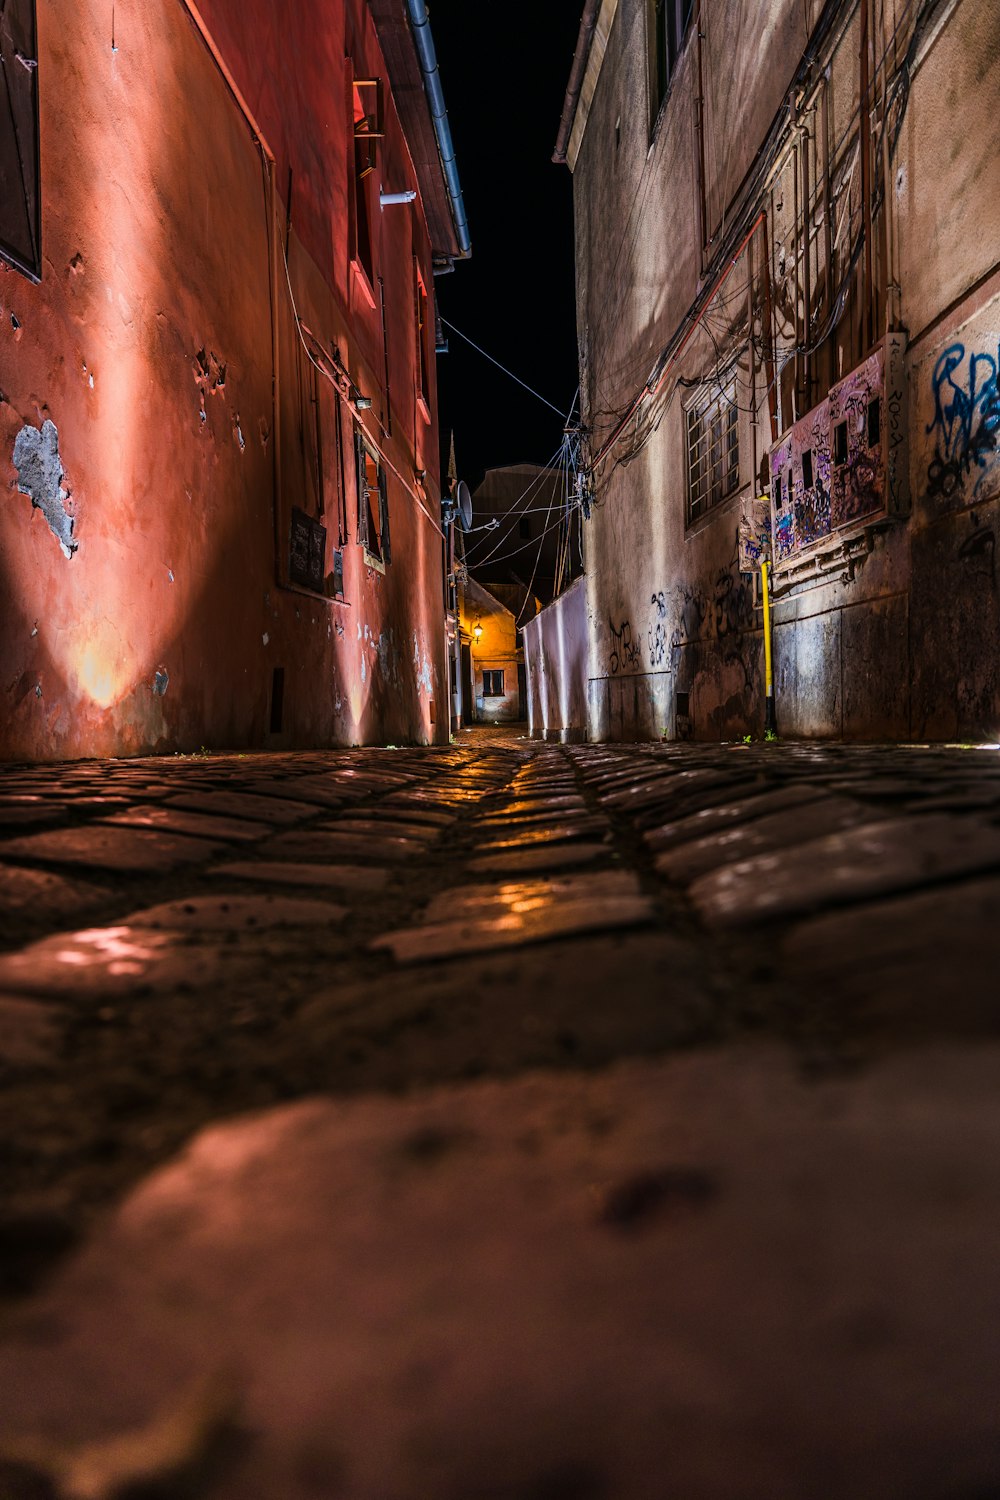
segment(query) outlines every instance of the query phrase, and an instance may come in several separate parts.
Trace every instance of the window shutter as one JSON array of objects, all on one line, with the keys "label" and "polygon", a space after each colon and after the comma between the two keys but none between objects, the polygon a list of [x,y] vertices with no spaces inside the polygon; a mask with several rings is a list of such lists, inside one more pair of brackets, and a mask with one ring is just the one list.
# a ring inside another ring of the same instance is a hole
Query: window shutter
[{"label": "window shutter", "polygon": [[386,565],[391,563],[390,529],[386,471],[379,465],[379,492],[380,526],[382,558]]},{"label": "window shutter", "polygon": [[35,0],[6,0],[0,7],[0,87],[7,95],[0,103],[0,255],[37,282],[41,275],[37,36]]},{"label": "window shutter", "polygon": [[359,430],[355,429],[357,508],[357,542],[367,549],[369,545],[368,510],[368,492],[366,472],[366,460],[364,440]]}]

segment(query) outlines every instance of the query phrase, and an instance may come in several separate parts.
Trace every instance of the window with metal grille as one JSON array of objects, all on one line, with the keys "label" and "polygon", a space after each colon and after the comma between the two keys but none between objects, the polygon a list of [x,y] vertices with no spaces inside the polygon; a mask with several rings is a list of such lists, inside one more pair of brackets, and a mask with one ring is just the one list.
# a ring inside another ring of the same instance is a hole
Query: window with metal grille
[{"label": "window with metal grille", "polygon": [[689,524],[736,491],[739,484],[738,411],[735,402],[735,387],[716,395],[708,404],[690,409],[687,413],[688,481],[688,518]]},{"label": "window with metal grille", "polygon": [[35,0],[5,0],[0,6],[0,71],[5,99],[0,105],[0,257],[36,281],[41,278],[37,36]]}]

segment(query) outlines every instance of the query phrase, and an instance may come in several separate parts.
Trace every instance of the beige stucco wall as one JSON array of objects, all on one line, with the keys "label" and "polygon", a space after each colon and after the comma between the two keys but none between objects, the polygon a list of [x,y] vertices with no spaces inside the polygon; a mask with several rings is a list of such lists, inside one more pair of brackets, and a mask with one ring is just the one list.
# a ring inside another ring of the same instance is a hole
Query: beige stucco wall
[{"label": "beige stucco wall", "polygon": [[[578,323],[584,415],[595,453],[715,276],[726,278],[659,389],[595,473],[594,518],[585,526],[587,622],[585,729],[593,738],[635,738],[682,732],[709,739],[762,732],[764,716],[761,580],[740,566],[739,517],[766,482],[772,434],[767,397],[766,331],[776,338],[777,433],[812,409],[870,346],[863,337],[862,256],[832,336],[821,342],[831,291],[849,271],[849,247],[863,222],[857,144],[861,11],[846,4],[828,50],[827,83],[795,103],[805,134],[789,136],[756,197],[746,186],[768,127],[789,100],[787,89],[821,7],[789,0],[703,0],[652,129],[645,0],[620,0],[574,166]],[[1000,474],[992,432],[1000,417],[996,375],[1000,337],[1000,10],[988,0],[960,0],[938,8],[910,59],[910,85],[889,177],[891,264],[883,271],[883,216],[876,213],[873,237],[873,336],[891,322],[907,331],[904,429],[911,512],[890,525],[855,529],[852,563],[777,590],[774,639],[779,728],[787,734],[881,737],[995,737],[1000,724],[1000,633],[994,571]],[[688,526],[685,410],[714,384],[730,350],[734,351],[740,455],[738,492]],[[749,225],[760,208],[768,214],[733,263],[718,264],[719,246],[741,214]],[[903,13],[891,58],[904,56],[916,7]],[[796,343],[818,347],[798,364],[781,353]],[[876,110],[872,157],[875,186],[882,172]],[[765,320],[765,255],[774,320]],[[885,279],[902,289],[887,310]],[[687,695],[687,712],[677,724],[677,694]],[[704,89],[704,132],[699,140],[699,94]]]}]

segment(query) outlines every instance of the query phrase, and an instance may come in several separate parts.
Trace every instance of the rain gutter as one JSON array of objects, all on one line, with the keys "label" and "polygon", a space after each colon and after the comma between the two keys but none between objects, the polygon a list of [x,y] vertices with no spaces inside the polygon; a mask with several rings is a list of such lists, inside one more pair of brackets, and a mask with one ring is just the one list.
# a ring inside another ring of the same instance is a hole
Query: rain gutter
[{"label": "rain gutter", "polygon": [[445,104],[438,63],[425,0],[407,0],[408,11],[429,105],[461,258],[467,258],[471,253],[471,241],[452,137]]},{"label": "rain gutter", "polygon": [[552,160],[558,164],[565,164],[571,135],[582,88],[589,60],[593,38],[601,6],[601,0],[586,0],[561,116],[558,133]]}]

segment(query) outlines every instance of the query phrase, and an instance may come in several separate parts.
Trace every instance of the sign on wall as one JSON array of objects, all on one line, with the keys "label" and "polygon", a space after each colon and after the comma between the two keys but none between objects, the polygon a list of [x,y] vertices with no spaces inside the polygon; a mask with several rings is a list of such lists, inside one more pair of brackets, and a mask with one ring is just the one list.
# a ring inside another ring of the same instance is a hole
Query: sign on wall
[{"label": "sign on wall", "polygon": [[323,593],[326,544],[326,528],[321,524],[301,510],[293,507],[291,517],[289,563],[289,578],[292,583],[317,593]]}]

